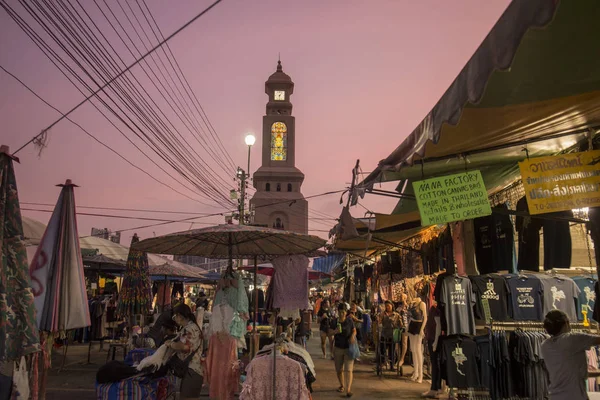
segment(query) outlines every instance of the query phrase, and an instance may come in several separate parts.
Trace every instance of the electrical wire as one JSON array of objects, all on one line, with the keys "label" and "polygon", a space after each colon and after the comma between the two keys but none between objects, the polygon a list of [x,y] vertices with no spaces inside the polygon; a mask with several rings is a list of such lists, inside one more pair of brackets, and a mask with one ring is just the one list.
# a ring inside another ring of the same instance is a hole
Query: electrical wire
[{"label": "electrical wire", "polygon": [[[223,0],[217,0],[182,26],[141,57],[136,60],[125,69],[115,76],[113,78],[91,94],[46,128],[42,131],[46,131],[50,129],[82,105],[102,91],[118,78],[127,72],[133,67],[143,60],[157,49],[167,42],[209,11]],[[15,152],[12,154],[16,154],[21,150],[41,136],[38,134],[22,146]]]},{"label": "electrical wire", "polygon": [[[119,219],[140,220],[160,222],[175,222],[171,220],[155,218],[145,217],[126,216],[94,213],[76,212],[76,215],[96,217],[110,218]],[[53,213],[55,210],[49,210],[26,208],[21,208],[22,211],[27,211],[49,213]],[[214,225],[211,223],[205,223],[195,222],[195,224],[199,224]]]},{"label": "electrical wire", "polygon": [[[3,6],[18,24],[51,60],[58,68],[57,62],[67,69],[72,75],[78,79],[80,83],[84,85],[88,90],[92,91],[92,89],[75,73],[71,67],[58,57],[56,53],[25,23],[17,17],[10,12],[6,3],[2,3]],[[206,188],[199,185],[190,178],[187,174],[183,172],[181,168],[177,167],[173,158],[167,157],[164,153],[152,148],[153,145],[156,145],[156,142],[151,140],[146,134],[146,142],[156,154],[179,172],[187,180],[200,190],[203,191],[207,198],[219,203],[219,199],[214,196],[206,193]],[[130,124],[112,108],[102,98],[98,97],[98,100],[106,107],[123,123],[141,139],[143,138],[132,128]],[[129,105],[131,98],[124,98],[119,95],[122,102],[127,106],[131,112],[136,112]],[[56,36],[51,32],[47,26],[43,26],[48,34],[60,45],[61,43]],[[129,117],[127,117],[130,123],[136,127],[142,134],[144,134],[140,127]],[[81,64],[76,62],[81,69],[95,82],[88,71],[86,71]],[[60,47],[74,60],[76,60],[74,56],[63,46]],[[221,200],[231,204],[230,200],[221,193]],[[142,125],[146,126],[149,129],[151,129],[150,123],[142,120]],[[124,110],[109,97],[109,98],[122,113]],[[43,23],[38,16],[35,21],[43,25]],[[106,118],[116,127],[112,121],[103,113],[99,110],[103,115]],[[127,139],[141,151],[138,146],[133,143],[128,137]],[[56,62],[47,54],[49,53],[52,55],[56,61]],[[30,7],[28,12],[33,13],[33,11]],[[27,3],[22,6],[28,7]],[[166,144],[163,138],[162,143]],[[72,83],[71,79],[65,75]],[[64,73],[59,67],[60,71]],[[97,82],[96,85],[100,86]],[[115,86],[119,86],[116,83]],[[97,108],[95,104],[91,102]],[[164,169],[160,168],[165,172]]]},{"label": "electrical wire", "polygon": [[[111,207],[91,206],[87,206],[77,205],[77,208],[90,209],[103,210],[116,211],[139,212],[151,213],[168,214],[198,215],[204,216],[210,213],[189,212],[166,210],[161,210],[139,209],[125,208]],[[33,202],[25,202],[21,201],[20,204],[36,206],[54,207],[56,204]]]},{"label": "electrical wire", "polygon": [[[130,165],[143,173],[158,183],[179,194],[191,200],[200,204],[212,207],[212,205],[202,202],[174,188],[170,185],[160,180],[128,159],[113,148],[103,142],[69,117],[66,117],[67,120],[82,130],[87,135]],[[16,76],[1,65],[0,68],[8,75],[18,82],[37,98],[49,107],[62,115],[62,112],[43,98],[26,84]]]},{"label": "electrical wire", "polygon": [[[209,131],[213,133],[213,138],[214,138],[226,159],[229,161],[231,166],[235,169],[236,165],[229,153],[228,153],[221,140],[205,112],[196,95],[184,74],[168,43],[164,45],[171,55],[179,72],[185,83],[184,88],[188,95],[193,98],[192,104],[195,106],[203,121],[206,125]],[[151,19],[156,26],[159,36],[156,40],[164,39],[163,33],[151,12],[146,2],[142,2],[146,8]],[[136,2],[141,10],[140,2],[136,0]],[[142,9],[145,18],[146,16]]]}]

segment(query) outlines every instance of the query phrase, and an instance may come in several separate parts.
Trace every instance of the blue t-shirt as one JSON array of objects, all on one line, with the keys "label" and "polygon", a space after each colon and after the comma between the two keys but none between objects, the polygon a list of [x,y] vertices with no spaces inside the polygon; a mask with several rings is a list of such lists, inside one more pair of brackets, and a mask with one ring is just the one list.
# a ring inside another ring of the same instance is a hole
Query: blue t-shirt
[{"label": "blue t-shirt", "polygon": [[595,280],[588,276],[588,277],[581,276],[572,278],[575,283],[579,287],[580,291],[578,298],[577,307],[577,315],[579,320],[583,321],[583,317],[582,310],[585,308],[587,311],[587,316],[589,320],[593,319],[593,313],[596,297],[594,289]]},{"label": "blue t-shirt", "polygon": [[506,280],[509,288],[510,294],[512,317],[515,320],[543,321],[543,307],[542,294],[543,292],[541,280],[533,275],[505,275]]}]

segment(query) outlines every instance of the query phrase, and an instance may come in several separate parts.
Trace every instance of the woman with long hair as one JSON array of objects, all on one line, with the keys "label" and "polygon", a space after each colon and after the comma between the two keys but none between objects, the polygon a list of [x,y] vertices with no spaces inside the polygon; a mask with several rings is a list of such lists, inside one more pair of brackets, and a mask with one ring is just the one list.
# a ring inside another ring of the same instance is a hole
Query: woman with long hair
[{"label": "woman with long hair", "polygon": [[196,322],[196,318],[190,307],[184,304],[179,304],[173,310],[173,320],[181,329],[175,339],[165,342],[166,346],[175,351],[180,360],[185,361],[191,356],[186,375],[183,377],[180,390],[180,395],[182,399],[196,399],[200,397],[203,381],[204,372],[202,366],[201,361],[203,346],[203,340],[202,331]]}]

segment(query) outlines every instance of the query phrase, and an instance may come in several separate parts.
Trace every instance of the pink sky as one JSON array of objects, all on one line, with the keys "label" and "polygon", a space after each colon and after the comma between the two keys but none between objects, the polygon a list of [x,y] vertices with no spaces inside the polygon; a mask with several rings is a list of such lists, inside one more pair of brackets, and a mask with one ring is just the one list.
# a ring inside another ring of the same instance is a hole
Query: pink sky
[{"label": "pink sky", "polygon": [[[292,100],[296,120],[297,166],[307,175],[302,190],[306,196],[347,187],[355,161],[360,158],[363,171],[369,172],[405,138],[433,106],[486,35],[508,4],[509,0],[403,1],[385,0],[370,2],[354,0],[302,1],[263,0],[259,1],[226,0],[169,42],[176,58],[225,146],[237,164],[245,168],[247,152],[243,136],[252,130],[259,139],[252,152],[252,171],[258,167],[262,118],[267,100],[263,83],[275,69],[279,51],[285,72],[291,76],[296,85]],[[63,121],[51,130],[49,144],[39,159],[33,145],[20,152],[21,164],[15,165],[21,202],[56,203],[60,188],[53,186],[69,178],[80,186],[76,191],[77,205],[204,212],[224,211],[222,207],[204,207],[161,186],[96,143],[69,122]],[[8,17],[4,11],[0,11],[0,65],[11,71],[48,101],[65,112],[83,98]],[[46,106],[10,77],[0,71],[0,143],[9,145],[13,151],[56,119],[58,114]],[[93,134],[160,179],[177,186],[140,154],[91,106],[85,105],[71,116]],[[162,1],[147,2],[164,34],[168,35],[207,6],[212,1],[178,0],[175,8]],[[91,227],[105,227],[115,230],[145,225],[150,222],[142,221],[79,216],[80,235],[89,235]],[[340,210],[338,194],[309,201],[311,218],[319,218],[311,210],[338,216]],[[361,203],[374,212],[391,212],[394,200],[370,195]],[[189,229],[190,223],[179,223],[136,231],[142,237]],[[333,222],[310,219],[310,229],[325,238]],[[186,215],[134,213],[138,216],[182,220]],[[23,211],[25,215],[47,223],[50,213]],[[204,223],[221,223],[224,219],[216,217],[197,221]],[[128,244],[133,231],[122,234],[122,244]],[[104,214],[133,215],[125,212],[95,211]],[[362,217],[364,209],[354,208],[353,215]],[[142,71],[136,66],[133,73],[141,77]]]}]

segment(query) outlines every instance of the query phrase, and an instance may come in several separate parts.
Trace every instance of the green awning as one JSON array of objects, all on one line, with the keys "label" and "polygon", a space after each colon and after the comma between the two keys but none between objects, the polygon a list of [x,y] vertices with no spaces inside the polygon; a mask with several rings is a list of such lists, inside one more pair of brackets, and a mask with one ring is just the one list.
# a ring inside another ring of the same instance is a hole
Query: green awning
[{"label": "green awning", "polygon": [[[403,182],[464,171],[466,169],[481,169],[488,190],[492,192],[507,185],[519,176],[517,163],[526,157],[525,147],[531,157],[555,154],[573,146],[585,138],[589,130],[600,128],[600,41],[596,26],[600,18],[600,9],[596,0],[561,1],[547,0],[514,0],[448,90],[421,123],[358,187],[369,189],[377,182],[400,181],[399,189],[404,187],[409,195],[413,188]],[[402,212],[416,209],[415,201],[405,200],[402,205]]]}]

